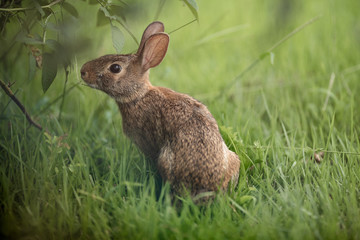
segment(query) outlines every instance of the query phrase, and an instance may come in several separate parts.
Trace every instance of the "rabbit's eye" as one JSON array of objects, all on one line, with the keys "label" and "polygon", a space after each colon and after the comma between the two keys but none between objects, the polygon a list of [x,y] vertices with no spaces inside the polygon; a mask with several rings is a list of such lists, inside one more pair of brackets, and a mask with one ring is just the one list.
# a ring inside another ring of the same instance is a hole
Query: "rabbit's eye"
[{"label": "rabbit's eye", "polygon": [[122,67],[120,65],[116,64],[112,64],[110,67],[110,71],[113,73],[119,73],[121,71]]}]

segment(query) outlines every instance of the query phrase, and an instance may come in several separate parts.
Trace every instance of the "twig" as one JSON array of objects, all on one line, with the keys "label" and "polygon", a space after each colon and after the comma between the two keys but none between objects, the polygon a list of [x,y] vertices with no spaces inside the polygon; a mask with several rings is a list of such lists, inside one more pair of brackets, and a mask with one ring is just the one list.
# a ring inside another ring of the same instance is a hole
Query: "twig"
[{"label": "twig", "polygon": [[[169,34],[169,35],[187,26],[196,21],[198,20],[196,19],[195,19],[191,21],[173,30],[167,33]],[[132,50],[134,51],[130,51],[132,52],[136,52],[136,50]]]},{"label": "twig", "polygon": [[136,38],[135,36],[130,30],[127,26],[127,25],[123,23],[120,19],[120,18],[117,17],[116,20],[117,18],[117,22],[119,22],[119,23],[128,33],[130,35],[137,45],[139,45],[139,43]]},{"label": "twig", "polygon": [[187,26],[196,21],[198,20],[196,19],[195,19],[191,21],[173,30],[168,33],[169,35]]},{"label": "twig", "polygon": [[0,79],[0,83],[1,87],[5,92],[15,103],[21,110],[25,115],[30,124],[34,126],[41,131],[43,130],[43,127],[34,121],[30,116],[23,105],[22,104],[13,93],[11,89]]},{"label": "twig", "polygon": [[[36,9],[35,7],[30,7],[32,8],[0,8],[0,11],[10,12],[17,11],[22,11]],[[54,5],[61,2],[62,1],[64,0],[56,0],[52,2],[47,5],[41,6],[40,7],[40,8],[45,9],[45,8],[49,8]]]}]

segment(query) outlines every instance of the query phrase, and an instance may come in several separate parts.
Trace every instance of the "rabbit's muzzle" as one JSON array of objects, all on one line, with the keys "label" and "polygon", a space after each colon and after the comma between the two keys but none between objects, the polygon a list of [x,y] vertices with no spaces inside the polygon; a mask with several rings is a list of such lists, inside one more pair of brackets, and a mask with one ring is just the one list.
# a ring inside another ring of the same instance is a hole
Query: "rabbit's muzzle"
[{"label": "rabbit's muzzle", "polygon": [[99,87],[98,80],[101,80],[102,74],[95,74],[93,70],[90,68],[90,64],[87,63],[83,65],[80,71],[81,75],[81,77],[90,87],[98,89]]}]

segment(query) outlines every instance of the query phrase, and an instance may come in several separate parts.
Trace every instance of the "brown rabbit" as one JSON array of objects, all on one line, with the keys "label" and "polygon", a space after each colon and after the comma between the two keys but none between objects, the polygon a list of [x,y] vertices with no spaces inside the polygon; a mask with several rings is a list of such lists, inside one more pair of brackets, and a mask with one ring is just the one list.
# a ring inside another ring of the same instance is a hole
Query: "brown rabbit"
[{"label": "brown rabbit", "polygon": [[103,91],[115,99],[121,112],[124,132],[141,150],[144,154],[150,158],[164,180],[170,182],[172,190],[176,193],[180,193],[185,188],[190,190],[193,196],[201,192],[214,191],[227,188],[230,181],[234,187],[237,183],[240,164],[238,156],[227,148],[221,136],[215,119],[204,105],[191,97],[166,88],[152,86],[149,80],[149,69],[155,67],[160,64],[166,53],[170,37],[164,31],[164,25],[160,22],[153,22],[144,31],[138,51],[134,54],[118,55],[106,55],[86,63],[81,70],[82,79],[90,86]]}]

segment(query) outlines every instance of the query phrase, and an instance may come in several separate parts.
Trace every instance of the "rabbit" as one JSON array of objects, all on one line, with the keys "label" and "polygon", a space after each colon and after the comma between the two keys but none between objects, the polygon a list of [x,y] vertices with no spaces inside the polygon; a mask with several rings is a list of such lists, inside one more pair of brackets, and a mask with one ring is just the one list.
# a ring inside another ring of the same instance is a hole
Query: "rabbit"
[{"label": "rabbit", "polygon": [[166,54],[169,42],[169,35],[164,32],[164,24],[158,21],[152,23],[145,29],[136,54],[114,55],[106,55],[86,63],[81,67],[81,77],[90,87],[101,90],[115,99],[122,116],[122,124],[125,135],[132,140],[156,168],[163,180],[170,183],[172,193],[181,194],[186,190],[193,196],[206,192],[214,192],[227,189],[230,182],[232,186],[236,186],[238,181],[240,162],[238,156],[227,148],[221,135],[216,121],[205,105],[185,94],[179,93],[167,88],[153,86],[149,80],[149,69],[155,67],[161,63]]}]

